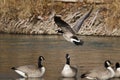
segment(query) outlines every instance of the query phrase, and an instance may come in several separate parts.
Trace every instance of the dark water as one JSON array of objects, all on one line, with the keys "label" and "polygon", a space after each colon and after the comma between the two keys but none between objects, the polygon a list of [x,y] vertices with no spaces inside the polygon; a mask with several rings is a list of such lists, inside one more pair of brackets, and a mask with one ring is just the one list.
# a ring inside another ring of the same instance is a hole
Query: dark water
[{"label": "dark water", "polygon": [[[80,37],[83,41],[84,39],[84,45],[82,46],[75,46],[75,45],[64,40],[62,36],[53,36],[29,35],[14,35],[0,34],[0,80],[81,80],[80,78],[79,76],[84,72],[85,72],[88,70],[93,69],[93,67],[96,67],[103,66],[104,61],[109,59],[113,63],[120,62],[120,37],[92,37],[88,36],[84,37],[85,36]],[[32,79],[25,79],[20,77],[20,76],[10,69],[11,67],[15,66],[19,66],[29,64],[36,64],[37,62],[37,60],[40,55],[44,56],[45,58],[44,64],[43,64],[46,68],[46,72],[43,78],[42,79],[38,78]],[[71,78],[61,78],[61,77],[60,73],[65,62],[65,54],[68,53],[69,53],[71,57],[71,65],[75,65],[77,66],[79,71],[78,73],[78,77],[77,79]],[[87,79],[82,79],[82,80],[86,80]],[[118,79],[113,79],[116,80]]]}]

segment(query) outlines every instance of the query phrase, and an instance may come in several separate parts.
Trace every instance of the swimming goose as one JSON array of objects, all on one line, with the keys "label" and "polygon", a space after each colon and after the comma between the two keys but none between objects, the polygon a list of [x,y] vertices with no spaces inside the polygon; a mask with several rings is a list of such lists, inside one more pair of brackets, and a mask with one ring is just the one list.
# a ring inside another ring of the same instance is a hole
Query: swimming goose
[{"label": "swimming goose", "polygon": [[94,69],[81,75],[81,78],[93,79],[98,80],[106,80],[111,78],[114,77],[115,73],[112,67],[111,66],[111,62],[108,60],[107,59],[104,63],[104,66],[105,68],[100,69],[102,68],[98,69]]},{"label": "swimming goose", "polygon": [[15,67],[10,68],[20,75],[25,78],[32,77],[42,77],[44,75],[45,71],[45,66],[44,68],[42,64],[41,64],[43,60],[45,60],[43,56],[39,56],[38,61],[38,66],[34,65],[26,65],[15,68]]},{"label": "swimming goose", "polygon": [[115,68],[115,77],[120,77],[120,64],[117,62],[115,66],[116,70]]},{"label": "swimming goose", "polygon": [[74,67],[70,65],[70,55],[68,54],[66,54],[66,64],[65,64],[61,73],[62,77],[76,77],[77,73],[77,68]]},{"label": "swimming goose", "polygon": [[57,31],[58,33],[62,33],[63,37],[68,41],[74,43],[76,45],[83,45],[83,41],[79,39],[78,38],[76,35],[77,31],[78,32],[82,25],[84,21],[88,16],[89,18],[89,16],[92,11],[93,7],[85,14],[84,14],[82,18],[80,18],[80,19],[73,27],[69,27],[71,26],[60,18],[62,17],[56,15],[54,16],[54,20],[57,25],[57,26],[61,28],[61,31],[59,28]]}]

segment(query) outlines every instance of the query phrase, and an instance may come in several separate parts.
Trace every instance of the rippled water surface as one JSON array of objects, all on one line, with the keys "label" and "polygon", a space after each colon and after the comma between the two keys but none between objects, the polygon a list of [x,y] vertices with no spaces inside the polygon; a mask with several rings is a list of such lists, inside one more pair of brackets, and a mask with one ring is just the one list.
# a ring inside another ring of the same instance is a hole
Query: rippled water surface
[{"label": "rippled water surface", "polygon": [[[104,66],[103,64],[105,60],[111,60],[111,62],[115,64],[116,61],[120,62],[120,37],[96,37],[86,36],[78,37],[85,41],[83,46],[75,46],[75,45],[71,43],[66,41],[62,36],[50,36],[42,35],[44,36],[38,35],[16,35],[0,34],[0,80],[88,80],[86,79],[81,79],[79,76],[83,73],[95,67]],[[45,58],[45,60],[43,64],[46,68],[46,72],[43,78],[38,78],[32,79],[34,78],[26,79],[25,79],[20,76],[10,69],[11,67],[16,66],[14,67],[29,64],[37,64],[37,60],[40,55],[44,56]],[[69,53],[71,57],[71,65],[73,65],[77,66],[79,71],[76,79],[72,78],[61,78],[61,77],[60,73],[65,62],[65,54],[68,53]],[[113,79],[116,80],[120,80],[118,79]]]}]

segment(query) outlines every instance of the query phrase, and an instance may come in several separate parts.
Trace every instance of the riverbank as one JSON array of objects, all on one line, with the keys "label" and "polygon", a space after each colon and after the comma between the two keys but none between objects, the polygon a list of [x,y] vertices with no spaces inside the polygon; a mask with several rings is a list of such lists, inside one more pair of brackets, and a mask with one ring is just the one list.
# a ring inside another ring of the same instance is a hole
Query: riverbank
[{"label": "riverbank", "polygon": [[[55,11],[57,15],[58,14],[62,15],[62,19],[63,19],[72,26],[76,23],[79,18],[83,16],[90,8],[91,5],[93,5],[94,9],[89,18],[85,21],[80,30],[78,33],[78,35],[88,35],[107,36],[120,36],[120,27],[119,29],[120,21],[120,10],[119,6],[120,2],[118,2],[116,1],[109,4],[97,4],[91,3],[93,4],[83,3],[73,3],[55,2],[57,3],[49,2],[42,2],[45,5],[41,4],[37,4],[41,2],[35,2],[34,2],[31,0],[31,3],[29,3],[21,1],[20,1],[18,6],[18,2],[14,0],[13,1],[11,0],[11,3],[7,4],[6,2],[4,5],[1,5],[2,7],[0,11],[0,32],[4,33],[23,34],[50,34],[48,35],[58,34],[54,31],[58,28],[57,27],[54,22],[53,17],[53,11]],[[100,11],[97,13],[98,9]],[[33,4],[31,5],[32,2]],[[40,7],[42,6],[43,8]],[[10,2],[9,0],[8,2]],[[26,3],[28,4],[25,4]]]}]

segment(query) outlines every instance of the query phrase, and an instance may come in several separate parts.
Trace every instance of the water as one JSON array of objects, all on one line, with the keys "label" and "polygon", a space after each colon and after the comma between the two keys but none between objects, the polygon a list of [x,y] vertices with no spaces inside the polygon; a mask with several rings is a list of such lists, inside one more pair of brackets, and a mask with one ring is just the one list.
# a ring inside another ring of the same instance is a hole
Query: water
[{"label": "water", "polygon": [[[88,70],[95,68],[93,67],[103,66],[104,61],[109,59],[113,63],[120,62],[120,37],[98,37],[84,36],[80,37],[83,41],[84,39],[84,45],[82,46],[75,46],[75,45],[64,40],[65,39],[61,36],[48,36],[42,35],[44,36],[38,35],[16,35],[0,34],[0,80],[27,80],[23,78],[10,69],[11,67],[15,66],[15,67],[28,64],[37,64],[37,60],[40,55],[44,56],[45,58],[45,60],[43,64],[46,68],[46,72],[43,78],[42,79],[38,78],[32,79],[26,79],[29,80],[81,80],[80,75]],[[71,78],[61,78],[60,73],[65,62],[65,54],[68,53],[69,53],[71,57],[71,64],[77,66],[79,71],[78,73],[78,77],[77,79]],[[88,80],[86,79],[81,79],[84,80]],[[116,80],[118,79],[113,79]]]}]

